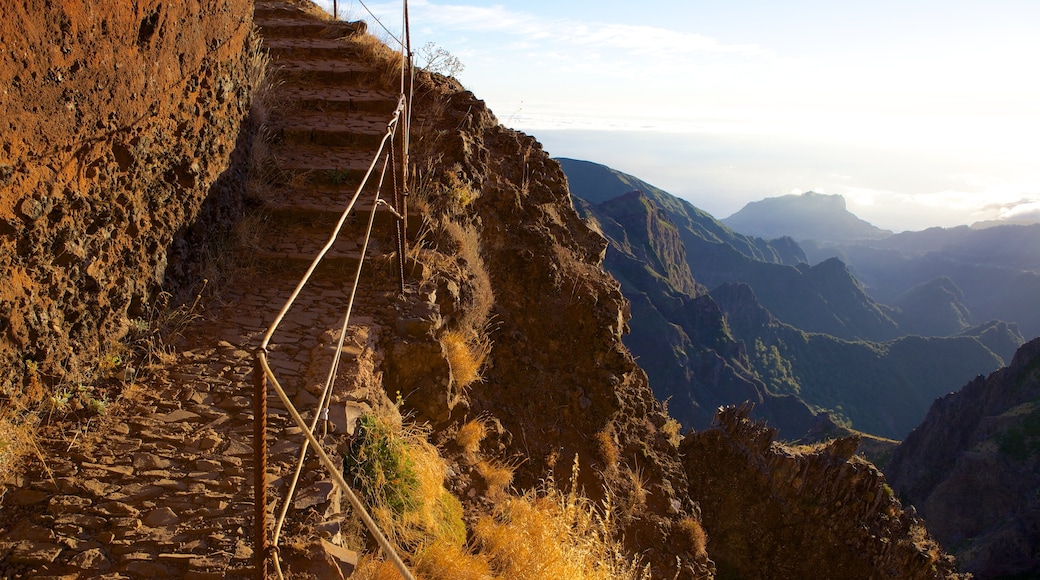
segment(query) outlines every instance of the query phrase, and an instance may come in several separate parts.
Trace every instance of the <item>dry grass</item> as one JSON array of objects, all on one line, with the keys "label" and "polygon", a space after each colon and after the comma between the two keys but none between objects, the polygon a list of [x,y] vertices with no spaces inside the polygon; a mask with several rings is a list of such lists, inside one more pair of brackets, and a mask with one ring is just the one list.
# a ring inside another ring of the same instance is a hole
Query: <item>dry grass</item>
[{"label": "dry grass", "polygon": [[649,579],[649,570],[627,556],[616,539],[610,504],[599,505],[573,491],[565,494],[551,486],[541,493],[531,492],[522,497],[510,497],[498,503],[493,514],[481,518],[476,522],[473,533],[481,554],[488,558],[497,577],[518,580],[561,578],[580,580],[635,579]]},{"label": "dry grass", "polygon": [[468,459],[474,460],[479,450],[481,443],[487,433],[486,425],[480,419],[474,419],[460,427],[454,438],[456,443],[463,451]]},{"label": "dry grass", "polygon": [[607,429],[603,429],[595,434],[595,439],[600,456],[604,464],[603,471],[609,471],[616,467],[619,460],[619,451],[612,435]]},{"label": "dry grass", "polygon": [[39,454],[36,444],[35,424],[36,418],[21,416],[10,407],[0,408],[0,498],[2,498],[4,485],[24,463],[27,456],[35,452]]},{"label": "dry grass", "polygon": [[436,448],[427,441],[425,432],[413,426],[398,433],[387,422],[372,416],[365,416],[361,423],[361,433],[352,445],[346,464],[346,471],[353,475],[355,485],[365,498],[375,519],[389,539],[396,544],[414,549],[437,540],[449,541],[459,545],[465,542],[465,528],[462,522],[462,506],[444,487],[445,465]]},{"label": "dry grass", "polygon": [[487,489],[486,496],[492,499],[498,499],[504,497],[506,488],[512,483],[514,468],[495,461],[486,460],[482,460],[476,463],[475,468],[479,475],[484,479]]},{"label": "dry grass", "polygon": [[682,539],[686,545],[685,549],[699,558],[706,556],[706,552],[707,536],[700,522],[691,518],[685,518],[679,522],[679,531]]},{"label": "dry grass", "polygon": [[449,365],[454,382],[458,387],[463,388],[482,380],[481,370],[486,361],[491,349],[491,342],[485,337],[468,336],[461,331],[453,330],[442,334],[440,341],[444,355]]},{"label": "dry grass", "polygon": [[[440,538],[427,542],[414,551],[411,560],[412,571],[418,578],[426,580],[538,580],[553,579],[582,580],[649,580],[649,568],[626,555],[616,537],[610,503],[598,504],[575,492],[563,493],[550,482],[542,492],[533,491],[519,497],[503,495],[496,503],[492,513],[479,517],[473,526],[471,542],[464,544]],[[387,580],[400,578],[393,566],[372,554],[363,558],[354,576],[360,580]]]}]

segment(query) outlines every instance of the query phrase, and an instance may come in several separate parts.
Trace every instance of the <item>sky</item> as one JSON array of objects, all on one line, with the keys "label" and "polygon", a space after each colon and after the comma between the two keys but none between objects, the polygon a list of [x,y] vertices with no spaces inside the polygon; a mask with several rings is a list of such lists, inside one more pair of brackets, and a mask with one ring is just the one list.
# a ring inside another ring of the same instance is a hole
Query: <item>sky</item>
[{"label": "sky", "polygon": [[[455,55],[465,67],[456,77],[490,107],[502,123],[535,136],[550,155],[596,161],[633,175],[684,198],[718,218],[727,217],[752,200],[810,191],[844,195],[851,212],[893,232],[992,220],[1040,218],[1040,1],[876,0],[872,2],[731,0],[545,1],[410,0],[411,39],[420,65],[425,64],[422,47],[431,42]],[[363,2],[394,36],[400,36],[402,4],[397,2]],[[341,17],[367,18],[373,31],[392,41],[358,0],[340,0]]]}]

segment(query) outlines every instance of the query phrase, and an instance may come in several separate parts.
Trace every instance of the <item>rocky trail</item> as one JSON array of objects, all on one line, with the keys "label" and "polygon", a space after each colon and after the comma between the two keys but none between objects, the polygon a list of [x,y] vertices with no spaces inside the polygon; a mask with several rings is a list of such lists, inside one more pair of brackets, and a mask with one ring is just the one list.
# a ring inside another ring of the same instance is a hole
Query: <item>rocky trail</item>
[{"label": "rocky trail", "polygon": [[[319,19],[289,3],[257,2],[254,20],[270,52],[276,80],[269,123],[270,171],[277,183],[263,194],[262,217],[249,245],[235,250],[245,273],[222,287],[164,364],[126,382],[126,395],[80,435],[40,440],[46,465],[37,463],[4,494],[0,511],[0,578],[217,578],[253,575],[253,422],[252,391],[253,351],[311,260],[324,243],[367,168],[397,104],[396,89],[386,90],[379,72],[357,63],[358,48],[350,24]],[[304,290],[270,345],[271,366],[308,420],[312,417],[333,356],[372,200],[366,192],[356,219],[349,222],[313,283]],[[381,208],[347,336],[328,428],[341,434],[369,405],[387,405],[378,376],[381,337],[418,299],[414,291],[398,296],[392,215]],[[318,462],[308,459],[283,536],[298,552],[296,561],[322,577],[347,575],[356,556],[337,546],[341,525],[350,518]],[[304,437],[274,395],[269,401],[269,512],[278,513]]]}]

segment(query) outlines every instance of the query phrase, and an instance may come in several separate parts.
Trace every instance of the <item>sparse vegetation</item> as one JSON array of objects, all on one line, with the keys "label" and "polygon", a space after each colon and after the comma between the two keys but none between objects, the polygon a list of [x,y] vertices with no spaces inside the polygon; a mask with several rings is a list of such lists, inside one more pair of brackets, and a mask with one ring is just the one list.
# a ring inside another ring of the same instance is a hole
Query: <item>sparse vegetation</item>
[{"label": "sparse vegetation", "polygon": [[429,72],[441,74],[452,77],[456,77],[464,71],[465,67],[461,61],[454,55],[444,48],[437,45],[433,42],[429,42],[419,49],[418,56],[423,62],[422,67]]},{"label": "sparse vegetation", "polygon": [[487,488],[486,496],[492,499],[501,498],[512,481],[514,469],[511,467],[492,460],[481,460],[476,464],[475,469],[484,480]]},{"label": "sparse vegetation", "polygon": [[462,331],[451,330],[446,332],[441,336],[440,340],[444,354],[449,365],[454,382],[460,387],[466,387],[481,380],[480,371],[490,353],[491,347],[490,341],[487,337],[466,336]]},{"label": "sparse vegetation", "polygon": [[481,442],[486,435],[487,431],[483,421],[478,419],[474,419],[461,426],[455,436],[455,441],[463,451],[466,457],[471,460],[476,457]]},{"label": "sparse vegetation", "polygon": [[678,527],[682,538],[686,544],[686,549],[691,553],[699,557],[706,556],[707,536],[700,522],[692,518],[684,518],[679,523]]}]

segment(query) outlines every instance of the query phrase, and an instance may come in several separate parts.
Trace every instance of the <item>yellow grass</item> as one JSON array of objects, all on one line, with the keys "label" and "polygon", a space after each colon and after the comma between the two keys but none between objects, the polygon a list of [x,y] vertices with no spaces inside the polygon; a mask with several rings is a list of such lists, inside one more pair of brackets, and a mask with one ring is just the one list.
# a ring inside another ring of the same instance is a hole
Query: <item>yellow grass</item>
[{"label": "yellow grass", "polygon": [[450,367],[452,377],[456,385],[463,388],[482,379],[480,372],[490,352],[490,342],[486,339],[470,338],[460,331],[452,330],[444,333],[440,340],[444,354]]},{"label": "yellow grass", "polygon": [[488,558],[498,577],[516,580],[538,580],[554,578],[586,580],[649,579],[649,571],[627,557],[613,537],[612,523],[606,508],[599,508],[588,499],[574,494],[565,495],[555,489],[541,495],[529,494],[522,497],[511,497],[498,504],[494,514],[480,518],[473,529],[481,554]]},{"label": "yellow grass", "polygon": [[455,441],[464,452],[470,459],[474,458],[479,449],[481,443],[487,432],[486,428],[483,422],[478,419],[474,419],[463,425],[455,435]]},{"label": "yellow grass", "polygon": [[480,460],[475,467],[477,472],[484,480],[487,487],[487,496],[492,499],[500,497],[504,494],[505,490],[512,482],[514,469],[511,467],[494,461]]}]

